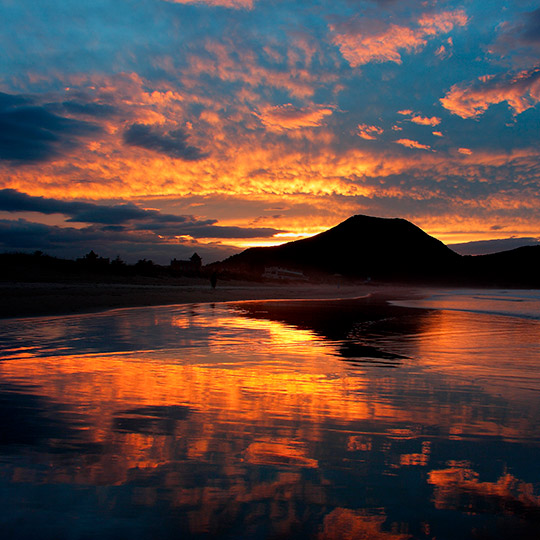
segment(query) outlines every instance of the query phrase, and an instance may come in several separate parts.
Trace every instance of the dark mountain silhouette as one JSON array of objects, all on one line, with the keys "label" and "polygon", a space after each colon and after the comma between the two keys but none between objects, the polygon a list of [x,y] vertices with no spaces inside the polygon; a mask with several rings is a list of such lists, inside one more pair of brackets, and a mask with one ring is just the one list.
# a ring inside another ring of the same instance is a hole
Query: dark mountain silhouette
[{"label": "dark mountain silhouette", "polygon": [[436,277],[450,275],[460,263],[462,258],[439,241],[404,219],[390,219],[356,215],[329,230],[312,237],[273,247],[261,248],[251,248],[231,257],[219,264],[221,268],[235,271],[262,275],[265,268],[276,266],[303,272],[309,276],[338,274],[347,278],[364,279],[368,278],[390,280],[428,279]]},{"label": "dark mountain silhouette", "polygon": [[540,246],[524,246],[515,249],[492,254],[464,257],[465,268],[464,273],[465,278],[470,280],[476,284],[484,284],[489,286],[520,287],[540,288]]},{"label": "dark mountain silhouette", "polygon": [[[493,254],[473,256],[458,254],[405,219],[390,219],[357,215],[330,229],[313,237],[273,247],[248,249],[221,262],[200,268],[200,275],[220,279],[228,277],[255,280],[278,278],[286,280],[308,280],[312,282],[339,282],[345,280],[360,281],[369,279],[374,281],[419,284],[440,284],[455,286],[518,287],[540,288],[540,245],[523,247]],[[143,280],[176,280],[180,276],[199,276],[175,266],[175,259],[168,268],[143,259],[133,265],[124,263],[119,257],[111,261],[92,252],[74,261],[52,257],[39,251],[34,253],[0,253],[0,281],[29,282],[84,281],[95,282],[133,282]]]},{"label": "dark mountain silhouette", "polygon": [[511,251],[479,256],[461,256],[407,220],[396,218],[391,219],[356,215],[336,226],[313,237],[271,247],[250,248],[215,265],[221,271],[258,278],[270,267],[277,267],[291,271],[301,272],[310,279],[324,279],[338,275],[348,279],[405,282],[444,283],[452,285],[526,286],[539,287],[540,246],[519,248]]}]

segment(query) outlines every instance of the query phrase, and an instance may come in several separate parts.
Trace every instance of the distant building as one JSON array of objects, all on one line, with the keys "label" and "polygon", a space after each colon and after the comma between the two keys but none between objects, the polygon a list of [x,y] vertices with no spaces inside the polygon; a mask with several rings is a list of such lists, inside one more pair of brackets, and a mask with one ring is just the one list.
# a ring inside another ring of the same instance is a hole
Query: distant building
[{"label": "distant building", "polygon": [[170,266],[171,270],[175,273],[182,274],[199,274],[202,266],[202,258],[196,253],[194,253],[189,260],[177,260],[176,258],[171,261]]},{"label": "distant building", "polygon": [[305,276],[303,272],[295,271],[279,267],[266,267],[262,276],[263,278],[279,280],[298,281],[307,281],[307,277]]}]

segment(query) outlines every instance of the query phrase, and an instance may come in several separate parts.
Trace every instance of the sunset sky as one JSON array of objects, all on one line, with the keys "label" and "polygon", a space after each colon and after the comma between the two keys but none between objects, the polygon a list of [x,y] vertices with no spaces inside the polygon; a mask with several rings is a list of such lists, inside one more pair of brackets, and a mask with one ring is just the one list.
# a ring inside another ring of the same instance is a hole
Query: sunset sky
[{"label": "sunset sky", "polygon": [[519,237],[536,244],[540,235],[540,12],[538,2],[513,1],[291,0],[0,0],[0,171],[0,251],[43,251],[53,255],[77,257],[93,249],[101,255],[134,261],[144,257],[163,263],[198,252],[207,263],[249,246],[272,245],[320,232],[355,214],[406,218],[446,243],[515,238],[495,245],[513,247]]}]

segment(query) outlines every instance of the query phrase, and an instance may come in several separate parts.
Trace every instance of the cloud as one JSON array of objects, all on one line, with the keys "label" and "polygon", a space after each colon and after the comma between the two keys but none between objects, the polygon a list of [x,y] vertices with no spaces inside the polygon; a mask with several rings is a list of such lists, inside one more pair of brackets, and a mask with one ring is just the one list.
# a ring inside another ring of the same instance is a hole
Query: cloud
[{"label": "cloud", "polygon": [[521,65],[525,62],[531,65],[531,62],[536,62],[538,58],[538,51],[540,47],[540,8],[530,12],[522,13],[513,21],[501,23],[498,28],[499,34],[497,38],[490,48],[490,52],[498,54],[504,57],[508,56],[512,57],[512,61]]},{"label": "cloud", "polygon": [[441,119],[437,117],[425,117],[420,115],[416,115],[411,118],[410,121],[419,125],[430,126],[434,127],[440,124],[441,123]]},{"label": "cloud", "polygon": [[89,116],[97,118],[104,118],[109,117],[117,113],[117,108],[111,105],[107,104],[88,102],[83,103],[71,100],[72,101],[65,101],[60,105],[67,113],[84,116]]},{"label": "cloud", "polygon": [[457,149],[460,154],[467,155],[472,155],[473,152],[469,149],[467,148],[461,147]]},{"label": "cloud", "polygon": [[51,198],[31,196],[12,189],[2,189],[0,193],[0,210],[14,213],[29,212],[35,212],[49,215],[58,213],[69,216],[68,222],[89,223],[93,226],[92,230],[115,232],[134,230],[154,233],[162,237],[190,236],[194,238],[253,238],[270,237],[282,231],[267,227],[246,227],[224,226],[217,225],[217,220],[212,219],[202,220],[189,216],[163,214],[153,209],[144,209],[131,203],[110,206],[91,203],[72,201],[64,201]]},{"label": "cloud", "polygon": [[[223,99],[223,89],[227,93],[232,89],[235,95],[235,104],[256,99],[264,88],[264,95],[271,89],[279,89],[287,91],[293,97],[304,99],[313,95],[315,91],[329,85],[338,84],[339,77],[332,58],[325,54],[321,45],[299,35],[290,42],[281,46],[270,40],[271,46],[261,47],[260,39],[254,42],[249,33],[245,35],[234,35],[234,39],[225,36],[220,39],[207,39],[198,49],[193,49],[187,57],[189,67],[181,72],[182,78],[190,87],[194,86],[208,97],[208,91],[216,91],[220,95],[215,95],[213,99]],[[208,85],[208,78],[219,81],[216,87],[212,84]],[[313,65],[317,60],[317,67],[313,70]],[[243,91],[238,93],[239,84]]]},{"label": "cloud", "polygon": [[289,103],[284,105],[274,106],[264,108],[260,113],[255,113],[257,117],[261,120],[266,127],[273,131],[280,131],[296,129],[317,127],[321,126],[325,117],[330,115],[334,112],[331,107],[315,105],[303,107],[297,107]]},{"label": "cloud", "polygon": [[519,39],[525,42],[530,43],[540,44],[540,8],[523,15],[522,24],[517,27],[522,32],[517,32],[519,36]]},{"label": "cloud", "polygon": [[253,0],[164,0],[171,3],[186,4],[202,4],[210,6],[214,6],[230,8],[235,9],[253,9]]},{"label": "cloud", "polygon": [[[108,206],[82,202],[66,201],[51,198],[31,196],[12,189],[2,189],[0,193],[0,210],[11,212],[35,212],[49,215],[59,213],[70,217],[68,221],[107,224],[122,224],[135,219],[142,219],[154,216],[154,212],[142,209],[133,204],[128,203],[119,205]],[[184,222],[186,217],[179,220]]]},{"label": "cloud", "polygon": [[476,81],[467,85],[454,85],[446,95],[439,100],[446,109],[463,118],[475,118],[481,115],[492,105],[506,101],[516,116],[517,115],[534,106],[540,101],[540,68],[536,67],[531,69],[506,73],[499,75],[481,77]]},{"label": "cloud", "polygon": [[434,14],[426,14],[422,16],[409,26],[382,22],[381,20],[356,17],[352,19],[329,25],[333,35],[333,41],[339,48],[343,56],[353,68],[372,62],[393,62],[401,64],[402,60],[401,56],[403,52],[411,53],[422,49],[430,38],[450,32],[455,26],[465,26],[469,20],[462,9]]},{"label": "cloud", "polygon": [[404,116],[410,116],[409,121],[414,123],[420,125],[435,127],[441,123],[441,118],[435,116],[431,117],[427,117],[420,114],[416,113],[411,110],[405,109],[407,110],[401,110],[397,113]]},{"label": "cloud", "polygon": [[159,264],[168,264],[172,258],[187,258],[196,250],[206,263],[225,258],[239,250],[233,246],[215,243],[202,243],[190,237],[171,240],[139,232],[131,233],[122,228],[102,227],[104,228],[90,227],[80,228],[54,226],[31,222],[23,219],[13,220],[0,220],[0,251],[34,251],[39,250],[57,256],[74,258],[79,257],[92,250],[97,251],[99,255],[112,258],[118,255],[129,262],[134,262],[142,258],[152,259]]},{"label": "cloud", "polygon": [[446,44],[443,44],[436,50],[435,55],[437,56],[441,59],[445,59],[451,57],[453,54],[453,41],[452,37],[450,37],[446,40]]},{"label": "cloud", "polygon": [[363,124],[358,124],[358,135],[362,138],[366,140],[376,140],[378,135],[382,134],[384,130],[378,126]]},{"label": "cloud", "polygon": [[0,93],[0,160],[19,162],[39,162],[49,160],[78,145],[78,137],[86,136],[98,132],[99,128],[94,124],[57,115],[49,111],[46,107],[34,104],[33,100],[28,97]]},{"label": "cloud", "polygon": [[208,156],[199,149],[187,144],[188,135],[182,129],[178,129],[167,132],[161,132],[156,128],[148,125],[135,123],[131,125],[123,134],[124,142],[129,145],[144,148],[159,153],[164,154],[172,158],[188,161],[197,161]]},{"label": "cloud", "polygon": [[399,139],[395,141],[394,142],[403,146],[413,149],[432,150],[430,146],[429,145],[425,145],[413,140],[404,138],[403,139]]}]

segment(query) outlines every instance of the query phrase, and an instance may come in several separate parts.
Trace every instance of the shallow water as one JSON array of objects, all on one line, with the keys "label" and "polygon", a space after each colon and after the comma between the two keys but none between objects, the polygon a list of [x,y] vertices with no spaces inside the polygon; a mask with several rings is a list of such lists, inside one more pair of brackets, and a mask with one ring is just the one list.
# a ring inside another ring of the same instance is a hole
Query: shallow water
[{"label": "shallow water", "polygon": [[517,290],[497,289],[424,289],[421,298],[391,302],[396,305],[415,307],[430,308],[477,313],[497,314],[507,316],[540,319],[540,289],[533,290],[521,289]]},{"label": "shallow water", "polygon": [[[278,301],[131,309],[91,315],[5,321],[0,328],[0,527],[4,538],[76,539],[91,538],[262,538],[373,539],[538,538],[540,511],[540,319],[463,311],[454,304],[451,311],[382,305],[374,299],[336,301]],[[474,290],[466,299],[474,308]]]}]

